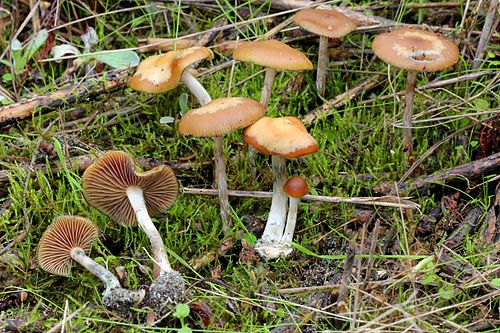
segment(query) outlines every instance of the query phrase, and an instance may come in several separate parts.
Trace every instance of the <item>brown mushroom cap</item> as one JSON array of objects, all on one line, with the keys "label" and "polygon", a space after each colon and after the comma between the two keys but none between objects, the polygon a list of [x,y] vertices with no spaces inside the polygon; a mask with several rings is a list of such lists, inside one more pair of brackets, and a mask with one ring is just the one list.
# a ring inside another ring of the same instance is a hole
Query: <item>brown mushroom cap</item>
[{"label": "brown mushroom cap", "polygon": [[261,152],[268,155],[276,155],[287,158],[299,157],[313,153],[318,150],[318,145],[314,138],[309,134],[299,118],[287,116],[287,117],[274,118],[266,117],[261,118],[256,122],[245,129],[243,133],[244,140]]},{"label": "brown mushroom cap", "polygon": [[427,31],[411,28],[400,28],[387,33],[383,33],[375,37],[372,46],[373,50],[377,56],[387,63],[400,68],[422,72],[430,72],[442,70],[452,66],[458,61],[459,55],[459,51],[457,45],[439,34]]},{"label": "brown mushroom cap", "polygon": [[321,36],[332,38],[339,38],[349,33],[357,27],[357,23],[337,11],[325,9],[304,9],[294,15],[294,20],[297,25],[308,31]]},{"label": "brown mushroom cap", "polygon": [[309,191],[308,186],[306,182],[302,177],[298,176],[294,176],[290,178],[289,178],[282,189],[290,196],[294,198],[300,198],[306,195]]},{"label": "brown mushroom cap", "polygon": [[250,98],[230,97],[217,99],[199,108],[191,110],[184,115],[181,120],[179,126],[179,132],[182,134],[188,134],[200,137],[210,137],[221,136],[229,133],[239,128],[242,128],[250,125],[262,117],[265,113],[265,107],[260,103]]},{"label": "brown mushroom cap", "polygon": [[98,228],[93,222],[85,218],[76,216],[61,216],[56,218],[43,234],[39,242],[37,253],[37,260],[40,267],[49,273],[64,276],[69,276],[74,262],[71,256],[71,250],[75,248],[80,248],[85,252],[89,251],[92,243],[98,238]]},{"label": "brown mushroom cap", "polygon": [[187,67],[195,63],[204,59],[213,59],[213,53],[209,48],[199,46],[181,50],[171,51],[161,55],[157,55],[149,57],[143,60],[139,65],[136,72],[130,80],[129,85],[132,89],[150,93],[159,93],[168,91],[174,89],[179,84],[182,74]]},{"label": "brown mushroom cap", "polygon": [[150,215],[156,215],[168,209],[173,203],[177,195],[178,185],[176,178],[173,172],[168,166],[162,165],[145,172],[136,171],[136,162],[131,156],[124,152],[118,151],[110,151],[103,155],[92,165],[85,170],[83,177],[83,185],[84,195],[88,203],[109,216],[114,220],[125,225],[137,225],[136,216],[125,191],[130,187],[138,187],[142,189],[147,210]]},{"label": "brown mushroom cap", "polygon": [[258,41],[241,45],[236,48],[233,54],[233,58],[241,61],[254,63],[266,67],[272,68],[276,70],[288,70],[292,71],[311,70],[313,66],[310,60],[303,54],[299,51],[292,48],[286,44],[276,40],[266,40],[264,41]]}]

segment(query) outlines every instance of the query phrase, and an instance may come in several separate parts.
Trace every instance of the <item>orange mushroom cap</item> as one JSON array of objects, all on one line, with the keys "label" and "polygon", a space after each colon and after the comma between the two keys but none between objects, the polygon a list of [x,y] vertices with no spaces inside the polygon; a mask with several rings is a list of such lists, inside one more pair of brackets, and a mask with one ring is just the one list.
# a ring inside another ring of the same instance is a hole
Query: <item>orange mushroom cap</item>
[{"label": "orange mushroom cap", "polygon": [[43,234],[39,242],[37,253],[37,260],[40,267],[49,273],[64,276],[69,276],[74,262],[71,256],[71,250],[75,248],[81,248],[84,252],[88,252],[92,244],[98,237],[98,228],[93,222],[85,218],[76,216],[61,216],[56,218]]},{"label": "orange mushroom cap", "polygon": [[253,146],[262,153],[269,155],[276,155],[287,158],[299,157],[313,153],[318,150],[318,145],[314,138],[309,134],[299,118],[287,116],[278,118],[263,117],[253,124],[245,128],[243,135],[245,141]]},{"label": "orange mushroom cap", "polygon": [[184,115],[181,120],[179,126],[179,132],[182,134],[188,134],[200,137],[210,137],[221,136],[229,133],[237,129],[251,125],[265,114],[265,107],[260,103],[250,98],[231,97],[217,99],[199,108],[191,110]]},{"label": "orange mushroom cap", "polygon": [[308,186],[306,182],[303,178],[304,177],[296,176],[292,176],[294,177],[289,178],[282,189],[290,196],[294,198],[300,198],[306,195],[309,191]]},{"label": "orange mushroom cap", "polygon": [[372,45],[373,50],[377,56],[387,63],[399,68],[421,72],[430,72],[442,70],[452,66],[459,60],[459,51],[456,44],[439,34],[414,28],[400,28],[387,33],[383,33],[376,36]]},{"label": "orange mushroom cap", "polygon": [[156,215],[168,209],[176,199],[178,188],[178,184],[174,173],[168,166],[162,165],[145,172],[136,172],[136,162],[129,154],[119,151],[110,151],[103,155],[92,165],[85,170],[83,177],[83,185],[84,195],[89,204],[106,214],[119,223],[126,225],[136,225],[137,221],[133,208],[127,196],[127,188],[132,187],[138,187],[142,189],[147,210],[150,215]]},{"label": "orange mushroom cap", "polygon": [[275,40],[267,40],[263,41],[258,41],[241,45],[236,48],[233,54],[233,59],[253,63],[266,67],[272,68],[276,70],[288,70],[293,71],[310,70],[314,67],[311,62],[304,54],[282,42]]},{"label": "orange mushroom cap", "polygon": [[349,33],[357,27],[357,23],[337,11],[325,9],[304,9],[294,15],[294,20],[297,25],[308,31],[321,36],[332,38],[339,38]]},{"label": "orange mushroom cap", "polygon": [[209,48],[199,46],[181,50],[171,51],[161,55],[157,55],[149,57],[143,60],[139,65],[136,72],[129,81],[129,85],[132,89],[144,92],[153,93],[159,93],[168,91],[174,89],[179,84],[182,74],[186,68],[195,63],[204,59],[213,59],[213,53]]}]

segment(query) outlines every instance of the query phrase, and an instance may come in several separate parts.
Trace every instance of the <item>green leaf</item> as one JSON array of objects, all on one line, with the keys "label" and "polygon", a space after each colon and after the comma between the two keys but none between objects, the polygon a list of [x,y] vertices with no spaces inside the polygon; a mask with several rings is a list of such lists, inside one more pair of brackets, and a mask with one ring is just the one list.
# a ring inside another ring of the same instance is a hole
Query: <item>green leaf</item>
[{"label": "green leaf", "polygon": [[170,124],[174,122],[174,118],[170,116],[165,116],[160,118],[160,123],[163,124]]},{"label": "green leaf", "polygon": [[58,45],[53,47],[51,52],[53,57],[56,59],[59,59],[67,55],[79,55],[81,54],[79,50],[74,46],[69,44],[61,44],[63,45]]},{"label": "green leaf", "polygon": [[496,287],[500,287],[500,278],[494,278],[491,282],[492,285]]},{"label": "green leaf", "polygon": [[140,61],[140,59],[136,52],[127,50],[123,51],[119,50],[118,51],[92,55],[87,58],[93,58],[106,64],[112,67],[117,69],[122,68],[134,67],[138,65]]},{"label": "green leaf", "polygon": [[440,290],[438,291],[441,298],[448,300],[453,298],[454,296],[454,292],[452,287],[446,286],[444,286],[438,289]]},{"label": "green leaf", "polygon": [[183,303],[180,303],[176,305],[176,309],[174,313],[172,314],[176,317],[180,319],[186,318],[188,315],[189,317],[190,309],[188,305]]},{"label": "green leaf", "polygon": [[490,105],[488,101],[484,99],[478,98],[477,98],[473,100],[473,102],[474,106],[480,111],[487,110],[490,108]]},{"label": "green leaf", "polygon": [[177,331],[180,333],[191,333],[193,332],[191,328],[187,327],[183,327]]},{"label": "green leaf", "polygon": [[189,97],[187,93],[181,93],[179,97],[179,100],[180,112],[183,116],[189,109],[188,102],[188,97]]},{"label": "green leaf", "polygon": [[48,37],[48,33],[47,29],[42,29],[31,39],[25,47],[25,52],[24,50],[23,59],[28,60],[43,46],[46,41]]},{"label": "green leaf", "polygon": [[6,74],[2,75],[2,80],[6,82],[11,82],[13,78],[11,73],[4,73]]}]

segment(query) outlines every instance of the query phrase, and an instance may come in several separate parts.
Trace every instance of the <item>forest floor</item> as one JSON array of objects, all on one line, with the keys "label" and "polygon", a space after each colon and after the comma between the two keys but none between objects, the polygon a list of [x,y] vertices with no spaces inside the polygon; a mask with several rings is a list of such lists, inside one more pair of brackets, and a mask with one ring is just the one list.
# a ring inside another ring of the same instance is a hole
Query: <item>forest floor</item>
[{"label": "forest floor", "polygon": [[[233,61],[227,41],[276,38],[305,53],[316,64],[319,39],[288,20],[295,12],[314,3],[304,0],[253,1],[236,4],[228,1],[47,1],[7,0],[0,4],[0,191],[0,326],[8,332],[158,332],[162,331],[253,332],[494,332],[500,327],[500,36],[497,30],[499,15],[488,17],[489,1],[431,2],[364,1],[326,3],[340,8],[358,23],[358,28],[344,38],[329,40],[330,57],[325,98],[317,95],[315,71],[278,72],[266,115],[299,117],[320,146],[317,153],[287,161],[287,173],[306,177],[312,195],[350,198],[389,195],[413,201],[419,209],[311,201],[301,201],[292,254],[279,260],[263,261],[252,247],[263,232],[271,200],[255,197],[230,197],[232,228],[224,235],[217,198],[183,189],[213,189],[213,140],[180,135],[176,128],[183,113],[199,105],[184,86],[162,94],[139,93],[126,86],[136,68],[118,68],[117,59],[130,63],[161,52],[156,37],[184,40],[213,49],[214,60],[200,62],[194,72],[213,98],[239,96],[259,100],[265,74],[259,66]],[[54,276],[40,269],[35,258],[39,239],[49,224],[59,215],[80,215],[94,221],[100,229],[99,240],[92,246],[89,256],[116,274],[126,289],[147,289],[153,279],[149,239],[136,228],[123,227],[87,204],[82,194],[81,175],[97,156],[109,150],[124,150],[136,158],[144,170],[164,163],[172,167],[182,188],[173,207],[153,220],[162,235],[173,267],[181,273],[188,287],[189,315],[172,309],[163,316],[151,316],[149,308],[137,306],[126,316],[109,311],[101,304],[103,285],[83,268],[74,266],[71,277]],[[375,56],[370,46],[375,35],[403,24],[441,33],[458,45],[461,59],[448,70],[417,75],[413,123],[415,167],[408,171],[401,131],[406,72],[389,66]],[[224,153],[230,190],[273,191],[270,158],[258,153],[254,174],[240,130],[225,136]],[[489,40],[481,46],[480,39],[488,19],[493,26]],[[102,51],[127,50],[119,56]],[[477,53],[482,53],[480,61],[473,65]],[[62,47],[63,53],[54,53],[55,46]]]}]

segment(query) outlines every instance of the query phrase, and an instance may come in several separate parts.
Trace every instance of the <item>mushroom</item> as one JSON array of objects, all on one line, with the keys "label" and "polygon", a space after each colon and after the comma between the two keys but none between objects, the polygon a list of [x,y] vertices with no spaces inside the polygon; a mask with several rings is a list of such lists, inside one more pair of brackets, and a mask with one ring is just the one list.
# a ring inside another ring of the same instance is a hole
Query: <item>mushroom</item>
[{"label": "mushroom", "polygon": [[122,314],[127,314],[131,307],[141,302],[144,297],[144,290],[136,291],[127,290],[122,288],[117,278],[108,270],[96,262],[86,255],[92,244],[98,237],[98,228],[93,222],[85,218],[77,216],[61,216],[56,218],[43,234],[39,242],[37,253],[37,261],[41,268],[49,273],[64,276],[69,276],[75,260],[96,276],[105,284],[106,288],[103,294],[102,301],[107,308]]},{"label": "mushroom", "polygon": [[130,80],[128,85],[134,90],[151,93],[159,93],[168,91],[177,87],[180,81],[184,83],[189,90],[194,94],[200,104],[203,105],[211,101],[211,97],[206,90],[192,74],[186,69],[190,66],[204,59],[213,59],[213,53],[209,48],[198,46],[182,50],[171,51],[161,55],[157,55],[146,58],[139,65],[136,72]]},{"label": "mushroom", "polygon": [[303,177],[298,176],[294,176],[289,178],[282,189],[288,194],[289,198],[289,205],[287,219],[285,229],[281,241],[283,245],[289,247],[286,249],[284,249],[284,256],[288,255],[292,250],[289,246],[292,241],[296,224],[298,205],[300,199],[308,193],[309,189],[307,184]]},{"label": "mushroom", "polygon": [[233,54],[233,58],[240,61],[249,62],[266,67],[264,84],[262,90],[260,102],[267,108],[270,97],[276,71],[288,70],[293,71],[311,70],[313,67],[309,59],[299,51],[294,49],[282,42],[275,40],[266,40],[264,41],[258,41],[250,43],[243,43],[236,48]]},{"label": "mushroom", "polygon": [[326,76],[329,58],[328,49],[328,44],[329,38],[340,38],[349,33],[357,27],[357,23],[337,11],[325,9],[304,9],[295,14],[293,18],[297,25],[306,30],[320,36],[318,55],[317,72],[317,78],[316,85],[318,92],[321,96],[324,96],[326,84]]},{"label": "mushroom", "polygon": [[223,155],[223,135],[231,132],[237,129],[251,125],[265,114],[265,107],[254,99],[246,98],[231,97],[225,98],[217,99],[199,108],[191,110],[184,115],[179,124],[179,133],[186,135],[191,135],[199,137],[214,137],[215,173],[217,179],[222,222],[225,235],[231,227],[231,222],[228,199],[227,184],[227,179]]},{"label": "mushroom", "polygon": [[286,162],[285,158],[291,158],[304,156],[315,152],[319,149],[317,143],[298,118],[288,116],[277,118],[263,117],[252,125],[246,128],[243,133],[245,141],[262,153],[272,156],[273,188],[273,194],[271,206],[264,232],[255,247],[261,256],[268,260],[278,257],[282,252],[281,242],[285,227],[285,222],[287,211],[287,195],[283,189],[286,179]]},{"label": "mushroom", "polygon": [[457,45],[439,34],[412,28],[401,28],[375,36],[372,46],[374,53],[385,62],[389,64],[408,71],[407,75],[405,105],[402,127],[404,150],[407,154],[408,163],[411,164],[413,159],[412,154],[412,111],[416,77],[417,72],[432,72],[442,70],[451,67],[458,61],[459,53]]},{"label": "mushroom", "polygon": [[125,152],[117,151],[110,151],[103,155],[93,164],[86,169],[83,176],[83,187],[84,195],[88,203],[121,224],[128,226],[138,225],[145,232],[151,243],[155,262],[155,280],[150,287],[148,299],[151,306],[159,311],[165,304],[174,304],[183,300],[185,284],[180,274],[171,267],[165,251],[164,244],[158,231],[151,220],[150,215],[156,215],[171,207],[177,196],[178,186],[176,178],[173,172],[169,167],[162,165],[145,172],[136,172],[136,164],[133,158]]}]

